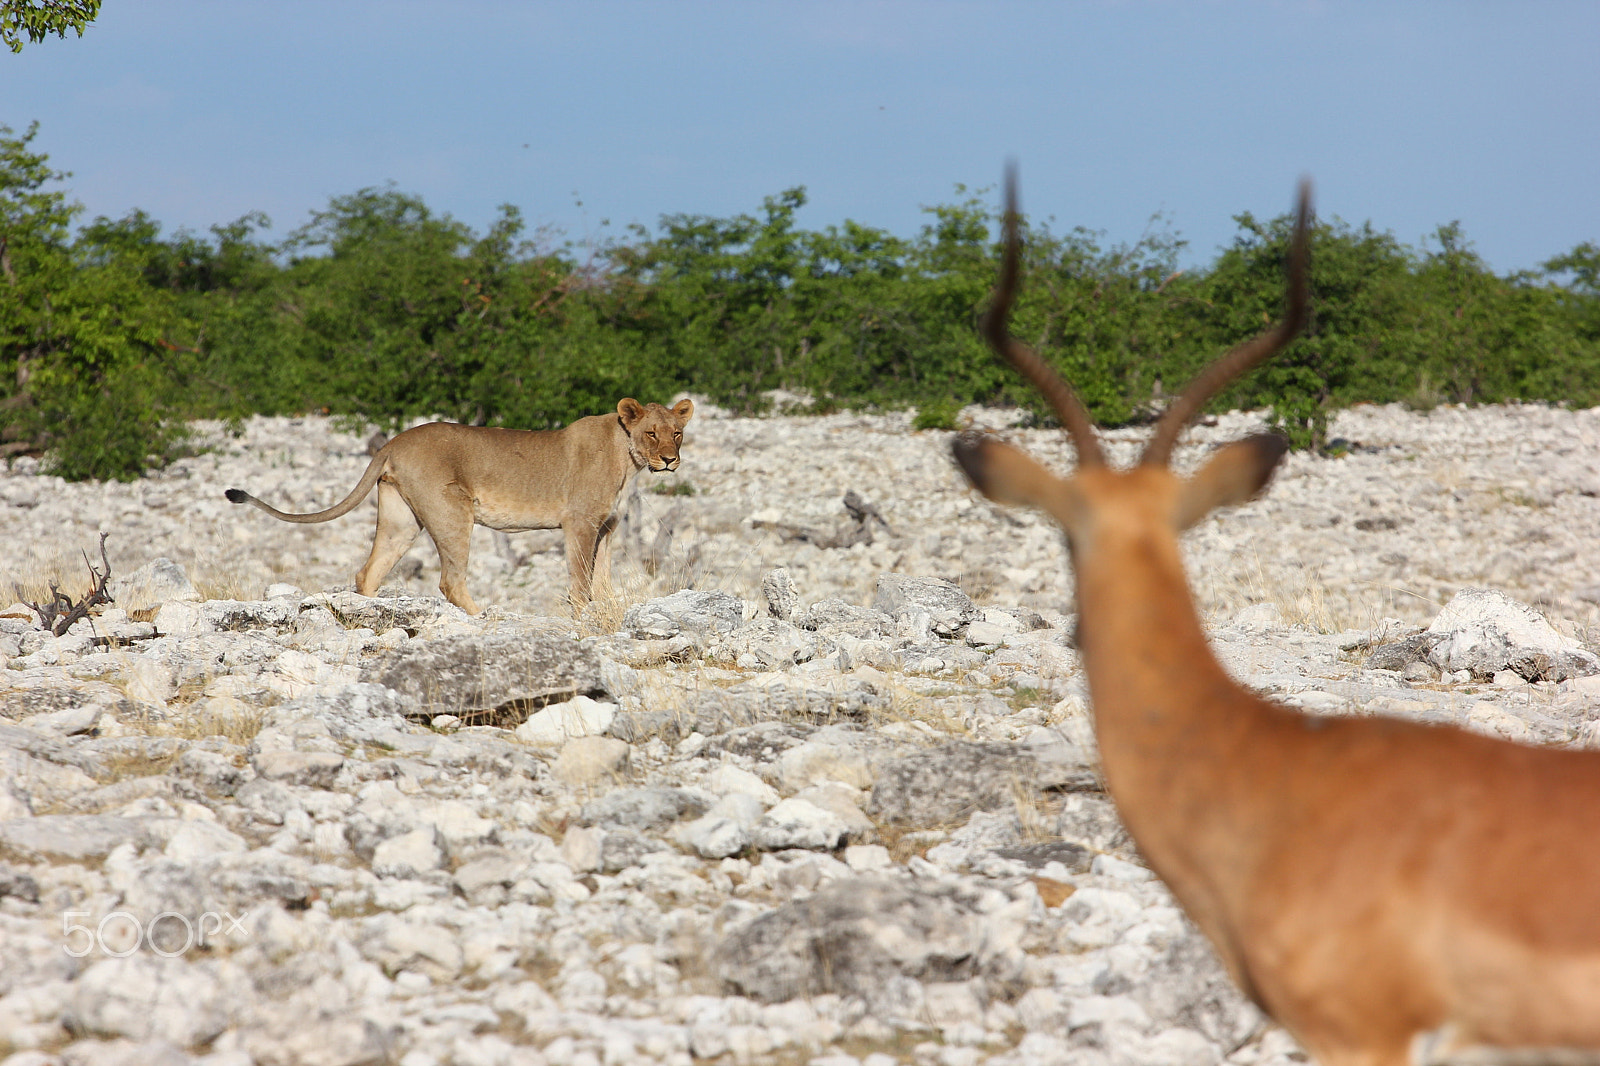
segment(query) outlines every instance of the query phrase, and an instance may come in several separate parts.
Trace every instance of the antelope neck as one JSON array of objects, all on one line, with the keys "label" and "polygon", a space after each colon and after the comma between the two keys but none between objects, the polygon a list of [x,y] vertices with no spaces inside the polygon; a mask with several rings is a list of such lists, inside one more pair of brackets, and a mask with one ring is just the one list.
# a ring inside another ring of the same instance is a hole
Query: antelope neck
[{"label": "antelope neck", "polygon": [[1163,528],[1105,539],[1087,558],[1074,558],[1079,606],[1079,643],[1090,688],[1103,767],[1112,794],[1133,823],[1142,822],[1141,813],[1167,810],[1175,799],[1203,795],[1222,760],[1248,746],[1249,734],[1272,713],[1261,701],[1245,698],[1210,650],[1183,573],[1175,534]]}]

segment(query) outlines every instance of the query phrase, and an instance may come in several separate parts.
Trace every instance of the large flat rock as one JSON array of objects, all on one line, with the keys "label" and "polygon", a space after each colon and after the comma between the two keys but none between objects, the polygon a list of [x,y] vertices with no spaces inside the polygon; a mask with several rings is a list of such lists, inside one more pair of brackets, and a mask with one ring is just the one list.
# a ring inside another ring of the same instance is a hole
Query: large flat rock
[{"label": "large flat rock", "polygon": [[492,711],[513,706],[535,707],[580,695],[604,694],[600,659],[592,641],[527,632],[449,637],[390,653],[365,668],[361,679],[391,688],[415,700],[430,714]]}]

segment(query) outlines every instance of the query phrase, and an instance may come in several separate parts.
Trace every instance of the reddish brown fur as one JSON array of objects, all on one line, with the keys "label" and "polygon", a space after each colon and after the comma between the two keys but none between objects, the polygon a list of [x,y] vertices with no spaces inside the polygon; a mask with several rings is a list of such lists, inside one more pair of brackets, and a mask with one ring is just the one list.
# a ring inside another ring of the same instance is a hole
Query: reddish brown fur
[{"label": "reddish brown fur", "polygon": [[1160,461],[1120,472],[1092,465],[1062,480],[1014,448],[987,439],[958,441],[956,456],[979,488],[997,501],[1038,506],[1051,514],[1067,534],[1077,586],[1079,639],[1108,789],[1141,851],[1214,945],[1240,987],[1298,1038],[1324,1066],[1394,1066],[1455,1048],[1569,1049],[1559,1061],[1600,1061],[1600,753],[1521,746],[1455,729],[1380,718],[1309,716],[1259,697],[1232,681],[1209,650],[1182,570],[1177,533],[1212,509],[1243,502],[1266,485],[1283,447],[1254,437],[1219,450],[1193,480],[1179,479]]}]

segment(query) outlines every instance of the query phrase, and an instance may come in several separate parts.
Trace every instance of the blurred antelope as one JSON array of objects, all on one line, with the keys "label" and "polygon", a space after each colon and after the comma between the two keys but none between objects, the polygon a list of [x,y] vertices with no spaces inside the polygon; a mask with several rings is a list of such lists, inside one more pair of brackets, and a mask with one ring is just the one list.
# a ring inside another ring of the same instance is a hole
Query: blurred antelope
[{"label": "blurred antelope", "polygon": [[1309,189],[1302,186],[1289,261],[1288,308],[1280,324],[1223,356],[1198,376],[1159,422],[1136,467],[1109,469],[1086,411],[1071,389],[1036,354],[1009,336],[1006,321],[1017,287],[1019,248],[1014,176],[1007,176],[1006,254],[984,328],[989,344],[1045,394],[1076,447],[1078,470],[1059,478],[1018,449],[985,437],[958,438],[954,455],[976,488],[998,503],[1041,507],[1064,529],[1076,581],[1079,636],[1107,787],[1142,854],[1215,947],[1239,987],[1326,1066],[1366,1066],[1443,1061],[1600,1062],[1600,752],[1527,747],[1450,728],[1391,719],[1314,717],[1259,697],[1233,681],[1210,653],[1181,565],[1178,534],[1217,507],[1244,503],[1263,490],[1287,447],[1280,437],[1259,434],[1218,449],[1190,480],[1175,476],[1168,464],[1181,429],[1220,387],[1281,349],[1306,323]]}]

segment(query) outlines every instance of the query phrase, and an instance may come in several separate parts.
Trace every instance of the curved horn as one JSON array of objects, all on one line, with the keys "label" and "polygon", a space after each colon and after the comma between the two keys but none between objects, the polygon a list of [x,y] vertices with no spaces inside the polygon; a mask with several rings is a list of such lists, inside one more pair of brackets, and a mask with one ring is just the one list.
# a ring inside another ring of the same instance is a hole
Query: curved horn
[{"label": "curved horn", "polygon": [[1043,394],[1075,445],[1080,467],[1104,466],[1105,462],[1088,413],[1070,386],[1033,350],[1009,335],[1007,322],[1018,284],[1020,252],[1019,217],[1016,205],[1016,169],[1014,164],[1007,167],[1005,189],[1004,248],[1000,277],[981,325],[984,336],[996,353],[1019,372]]},{"label": "curved horn", "polygon": [[1198,374],[1161,418],[1140,459],[1141,464],[1166,465],[1182,430],[1212,396],[1232,380],[1276,353],[1304,327],[1308,316],[1308,290],[1307,271],[1311,183],[1303,178],[1299,188],[1296,222],[1289,253],[1287,302],[1284,315],[1277,325],[1232,349]]}]

